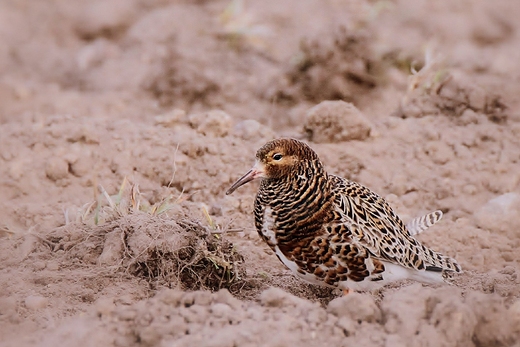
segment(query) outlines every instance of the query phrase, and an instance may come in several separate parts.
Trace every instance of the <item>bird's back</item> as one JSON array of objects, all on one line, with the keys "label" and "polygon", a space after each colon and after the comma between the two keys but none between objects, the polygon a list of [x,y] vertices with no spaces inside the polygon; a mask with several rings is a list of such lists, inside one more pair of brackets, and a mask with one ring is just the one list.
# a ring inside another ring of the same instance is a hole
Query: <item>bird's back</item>
[{"label": "bird's back", "polygon": [[347,180],[337,176],[329,175],[332,185],[335,198],[335,206],[340,216],[339,223],[343,223],[352,234],[355,240],[365,247],[373,257],[411,269],[433,271],[460,271],[460,266],[452,259],[426,247],[410,235],[405,225],[385,200],[381,197],[367,188],[355,182]]}]

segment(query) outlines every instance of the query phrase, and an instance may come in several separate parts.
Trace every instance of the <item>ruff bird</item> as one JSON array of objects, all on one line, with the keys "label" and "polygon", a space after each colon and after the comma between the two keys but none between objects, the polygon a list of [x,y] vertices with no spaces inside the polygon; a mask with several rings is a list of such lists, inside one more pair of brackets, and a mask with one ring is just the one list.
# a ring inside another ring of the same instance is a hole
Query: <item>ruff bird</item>
[{"label": "ruff bird", "polygon": [[306,143],[293,139],[277,139],[267,143],[256,152],[256,165],[232,185],[225,194],[231,194],[239,187],[255,179],[262,179],[254,204],[254,220],[257,231],[285,266],[298,276],[310,283],[354,291],[372,291],[397,280],[410,279],[431,284],[442,283],[453,273],[462,271],[459,264],[453,259],[424,246],[413,236],[439,221],[443,213],[437,211],[413,220],[406,226],[384,199],[361,184],[327,173],[317,154]]}]

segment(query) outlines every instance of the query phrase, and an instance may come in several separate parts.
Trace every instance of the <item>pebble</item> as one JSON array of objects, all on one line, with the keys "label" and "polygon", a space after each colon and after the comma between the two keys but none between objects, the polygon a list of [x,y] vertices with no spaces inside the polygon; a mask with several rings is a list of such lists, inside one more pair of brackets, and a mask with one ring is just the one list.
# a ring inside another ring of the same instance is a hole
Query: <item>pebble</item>
[{"label": "pebble", "polygon": [[232,311],[233,311],[229,305],[221,303],[217,303],[211,306],[211,311],[215,317],[219,318],[223,317],[227,317],[230,316]]},{"label": "pebble", "polygon": [[339,317],[339,318],[344,317],[350,318],[356,320],[371,322],[381,321],[382,317],[381,311],[371,296],[354,292],[344,296],[335,299],[330,302],[327,308],[327,311]]},{"label": "pebble", "polygon": [[71,173],[77,177],[82,177],[88,174],[92,168],[92,162],[90,158],[80,157],[78,160],[72,163],[70,169],[71,169]]},{"label": "pebble", "polygon": [[215,302],[217,303],[221,303],[226,304],[235,310],[241,309],[242,307],[242,302],[231,294],[227,289],[221,289],[215,294]]},{"label": "pebble", "polygon": [[55,271],[59,270],[60,266],[58,262],[54,261],[50,261],[46,264],[46,268],[51,271]]},{"label": "pebble", "polygon": [[154,121],[156,125],[160,125],[164,127],[173,127],[176,125],[183,123],[186,117],[186,113],[184,110],[180,109],[174,109],[169,112],[165,114],[156,116],[154,117]]},{"label": "pebble", "polygon": [[217,137],[224,137],[230,132],[232,123],[231,116],[223,111],[219,110],[212,110],[207,112],[193,114],[188,117],[190,125],[193,128],[198,132],[204,135],[212,136]]},{"label": "pebble", "polygon": [[316,143],[330,143],[354,140],[366,140],[371,134],[372,126],[365,116],[353,104],[342,101],[324,101],[310,109],[307,113],[303,128],[304,132],[308,134],[310,140]]},{"label": "pebble", "polygon": [[40,271],[44,269],[45,269],[46,265],[47,264],[43,261],[36,261],[32,264],[33,266],[33,267],[36,271]]},{"label": "pebble", "polygon": [[23,176],[27,173],[26,161],[22,159],[17,159],[19,160],[14,160],[8,167],[8,175],[14,180],[21,180]]},{"label": "pebble", "polygon": [[157,296],[159,297],[161,301],[168,305],[177,306],[179,306],[183,298],[184,294],[182,291],[173,289],[163,289]]},{"label": "pebble", "polygon": [[78,13],[75,26],[80,36],[89,37],[101,36],[104,32],[114,32],[122,28],[128,27],[134,20],[138,12],[138,8],[134,1],[121,0],[107,1],[97,0],[85,2],[82,6],[78,6]]},{"label": "pebble", "polygon": [[248,119],[240,122],[236,124],[233,130],[233,134],[245,140],[267,139],[271,139],[276,136],[275,132],[270,128],[261,124],[257,121],[252,119]]},{"label": "pebble", "polygon": [[263,306],[272,307],[290,307],[295,306],[302,305],[306,303],[306,301],[286,292],[279,288],[271,287],[264,291],[260,295],[260,301]]},{"label": "pebble", "polygon": [[102,316],[106,316],[110,314],[115,310],[116,306],[114,303],[113,299],[102,297],[95,302],[95,308],[98,315]]},{"label": "pebble", "polygon": [[48,305],[48,299],[42,296],[34,295],[32,295],[25,298],[25,305],[28,309],[32,310],[36,310],[44,308]]},{"label": "pebble", "polygon": [[118,313],[119,319],[125,321],[130,321],[135,319],[137,315],[137,313],[134,309],[130,308],[122,308]]},{"label": "pebble", "polygon": [[508,310],[514,322],[516,322],[517,325],[515,326],[519,327],[517,330],[520,331],[520,303],[520,299],[517,299],[510,307]]},{"label": "pebble", "polygon": [[211,292],[207,291],[198,291],[194,293],[194,304],[203,306],[207,306],[211,304],[212,300],[212,296]]},{"label": "pebble", "polygon": [[57,181],[67,177],[69,173],[69,163],[62,158],[58,157],[52,157],[47,161],[45,169],[46,176],[53,181]]},{"label": "pebble", "polygon": [[520,194],[513,192],[507,193],[490,200],[483,206],[475,212],[475,219],[478,226],[484,229],[496,232],[509,233],[513,234],[520,226],[520,223],[518,219],[518,215],[520,212]]}]

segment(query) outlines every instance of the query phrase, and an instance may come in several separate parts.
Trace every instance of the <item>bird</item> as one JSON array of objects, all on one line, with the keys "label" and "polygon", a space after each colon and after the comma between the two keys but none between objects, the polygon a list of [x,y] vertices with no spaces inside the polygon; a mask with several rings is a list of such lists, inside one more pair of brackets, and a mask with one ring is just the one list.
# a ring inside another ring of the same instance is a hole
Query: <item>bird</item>
[{"label": "bird", "polygon": [[440,220],[442,212],[436,211],[415,219],[406,226],[384,198],[359,183],[328,173],[314,150],[304,142],[290,138],[280,138],[268,142],[257,151],[255,165],[226,191],[226,195],[232,194],[236,189],[253,180],[261,180],[254,204],[254,224],[259,235],[274,252],[281,262],[296,275],[309,283],[340,289],[346,294],[352,291],[375,291],[393,282],[408,279],[429,284],[448,283],[453,274],[463,271],[457,261],[423,245],[414,236]]}]

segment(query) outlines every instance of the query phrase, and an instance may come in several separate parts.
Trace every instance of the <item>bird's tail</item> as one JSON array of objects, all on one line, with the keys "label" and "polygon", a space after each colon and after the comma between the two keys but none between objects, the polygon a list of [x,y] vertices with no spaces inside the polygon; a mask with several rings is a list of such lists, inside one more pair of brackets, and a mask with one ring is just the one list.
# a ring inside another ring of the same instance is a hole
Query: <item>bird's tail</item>
[{"label": "bird's tail", "polygon": [[455,273],[461,273],[461,266],[453,259],[431,250],[423,246],[423,250],[427,256],[425,262],[425,269],[414,272],[410,278],[426,283],[432,284],[445,283],[451,284],[452,275]]},{"label": "bird's tail", "polygon": [[413,219],[406,224],[406,227],[410,235],[410,236],[414,236],[424,231],[442,219],[443,213],[439,210],[432,212],[427,214]]},{"label": "bird's tail", "polygon": [[423,259],[426,265],[426,270],[436,272],[457,272],[457,273],[462,271],[460,266],[456,260],[440,253],[434,251],[428,248],[423,245],[419,245],[421,246],[423,255]]}]

